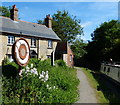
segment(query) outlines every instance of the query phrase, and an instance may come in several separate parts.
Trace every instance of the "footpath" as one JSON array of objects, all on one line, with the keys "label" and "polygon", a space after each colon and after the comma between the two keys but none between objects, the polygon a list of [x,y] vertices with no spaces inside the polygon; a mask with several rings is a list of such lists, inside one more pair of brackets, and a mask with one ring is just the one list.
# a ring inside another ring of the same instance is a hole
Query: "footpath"
[{"label": "footpath", "polygon": [[74,67],[77,69],[77,76],[80,81],[80,83],[78,87],[79,89],[80,99],[75,103],[89,103],[87,104],[92,103],[97,103],[97,101],[95,93],[95,89],[92,88],[89,83],[87,77],[84,73],[81,68]]}]

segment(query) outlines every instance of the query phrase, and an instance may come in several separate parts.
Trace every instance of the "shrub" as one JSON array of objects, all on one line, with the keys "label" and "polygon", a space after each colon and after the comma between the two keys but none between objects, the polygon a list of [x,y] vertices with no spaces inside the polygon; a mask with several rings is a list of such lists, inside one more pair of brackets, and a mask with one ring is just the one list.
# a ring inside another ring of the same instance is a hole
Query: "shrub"
[{"label": "shrub", "polygon": [[10,77],[14,77],[15,78],[17,76],[18,72],[18,65],[14,62],[9,62],[11,63],[6,63],[2,68],[2,74],[7,77],[9,78]]},{"label": "shrub", "polygon": [[61,66],[55,67],[51,66],[50,59],[42,61],[35,59],[31,59],[28,65],[29,66],[24,67],[22,71],[22,72],[19,73],[20,77],[15,79],[11,78],[7,78],[3,76],[3,87],[2,85],[3,91],[3,95],[2,100],[3,98],[3,104],[14,103],[72,103],[76,101],[78,96],[77,89],[78,84],[79,82],[77,78],[76,77],[76,70],[72,68],[68,68],[68,67],[65,68]]},{"label": "shrub", "polygon": [[66,63],[62,60],[56,60],[55,62],[57,66],[59,66],[66,67]]}]

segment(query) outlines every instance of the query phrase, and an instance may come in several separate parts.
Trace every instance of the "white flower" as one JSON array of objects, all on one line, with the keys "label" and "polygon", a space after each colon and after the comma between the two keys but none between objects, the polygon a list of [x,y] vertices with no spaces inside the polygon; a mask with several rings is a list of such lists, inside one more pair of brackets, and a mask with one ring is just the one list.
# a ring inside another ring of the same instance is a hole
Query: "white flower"
[{"label": "white flower", "polygon": [[45,75],[45,73],[46,72],[42,71],[42,75]]},{"label": "white flower", "polygon": [[22,70],[20,70],[19,75],[20,76],[22,76]]},{"label": "white flower", "polygon": [[32,68],[30,72],[36,75],[38,75],[37,69],[35,68],[33,68],[33,70]]},{"label": "white flower", "polygon": [[52,89],[52,87],[47,88],[50,89]]},{"label": "white flower", "polygon": [[49,85],[47,83],[46,87],[49,88]]},{"label": "white flower", "polygon": [[54,87],[53,85],[53,89],[56,89],[55,85]]},{"label": "white flower", "polygon": [[26,69],[29,70],[30,69],[27,64]]},{"label": "white flower", "polygon": [[22,71],[25,71],[25,69],[22,69]]},{"label": "white flower", "polygon": [[46,74],[48,74],[48,71],[46,71]]},{"label": "white flower", "polygon": [[44,75],[40,74],[39,79],[44,78]]},{"label": "white flower", "polygon": [[28,69],[27,68],[26,73],[31,71]]},{"label": "white flower", "polygon": [[33,68],[33,64],[31,64],[31,68]]},{"label": "white flower", "polygon": [[49,77],[48,74],[46,74],[45,79],[47,81]]}]

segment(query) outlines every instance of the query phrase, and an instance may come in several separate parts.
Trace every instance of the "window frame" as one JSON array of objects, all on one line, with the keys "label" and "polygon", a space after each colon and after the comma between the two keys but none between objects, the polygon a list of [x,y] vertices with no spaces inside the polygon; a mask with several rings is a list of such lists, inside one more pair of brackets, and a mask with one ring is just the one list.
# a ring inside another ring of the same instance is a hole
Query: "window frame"
[{"label": "window frame", "polygon": [[8,39],[7,42],[8,40],[7,44],[9,45],[13,45],[15,41],[15,36],[11,35],[8,35]]},{"label": "window frame", "polygon": [[70,62],[72,62],[72,54],[70,54]]},{"label": "window frame", "polygon": [[35,38],[31,38],[31,47],[36,47],[36,39]]},{"label": "window frame", "polygon": [[48,49],[52,49],[53,48],[53,44],[52,40],[48,40]]}]

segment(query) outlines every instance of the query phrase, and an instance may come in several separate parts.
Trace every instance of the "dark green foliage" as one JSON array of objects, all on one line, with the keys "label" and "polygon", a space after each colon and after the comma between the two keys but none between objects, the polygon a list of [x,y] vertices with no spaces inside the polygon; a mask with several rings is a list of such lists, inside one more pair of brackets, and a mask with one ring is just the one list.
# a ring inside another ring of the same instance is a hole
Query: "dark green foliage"
[{"label": "dark green foliage", "polygon": [[82,29],[80,24],[80,20],[78,20],[77,21],[76,16],[70,16],[68,12],[69,11],[64,11],[66,10],[62,11],[57,11],[57,13],[52,16],[53,18],[53,29],[59,37],[60,37],[62,41],[66,41],[70,42],[74,40],[74,38],[75,40],[77,35],[81,35],[82,33]]},{"label": "dark green foliage", "polygon": [[18,72],[18,65],[14,62],[9,63],[5,64],[2,68],[2,74],[7,77],[14,77],[15,78],[17,76]]},{"label": "dark green foliage", "polygon": [[79,39],[81,40],[77,39],[72,43],[71,48],[75,56],[75,58],[76,58],[78,59],[82,57],[87,53],[85,47],[86,49],[87,44],[82,41],[84,40]]},{"label": "dark green foliage", "polygon": [[92,34],[92,42],[89,42],[88,46],[86,47],[87,51],[87,53],[84,58],[88,61],[91,67],[91,69],[99,69],[100,65],[101,62],[104,61],[109,61],[110,57],[111,59],[112,57],[113,61],[120,61],[120,53],[119,55],[120,49],[120,24],[119,22],[115,20],[110,20],[112,21],[102,23],[99,27],[95,29],[95,30]]},{"label": "dark green foliage", "polygon": [[58,66],[66,67],[66,63],[62,60],[56,60],[55,62],[57,67]]},{"label": "dark green foliage", "polygon": [[43,61],[42,61],[35,59],[31,59],[28,65],[30,66],[32,63],[34,68],[35,66],[40,75],[42,71],[48,71],[49,77],[48,81],[44,82],[39,79],[39,76],[32,74],[34,75],[28,74],[24,74],[20,77],[15,79],[11,78],[9,78],[9,79],[3,76],[2,81],[3,86],[2,87],[3,93],[2,91],[3,97],[2,95],[2,100],[4,104],[13,103],[29,103],[27,104],[34,103],[72,103],[76,101],[78,96],[77,89],[78,84],[79,82],[77,78],[76,77],[76,71],[75,69],[62,66],[58,67],[60,66],[55,67],[51,66],[50,59]]},{"label": "dark green foliage", "polygon": [[0,16],[10,17],[10,7],[0,6]]}]

